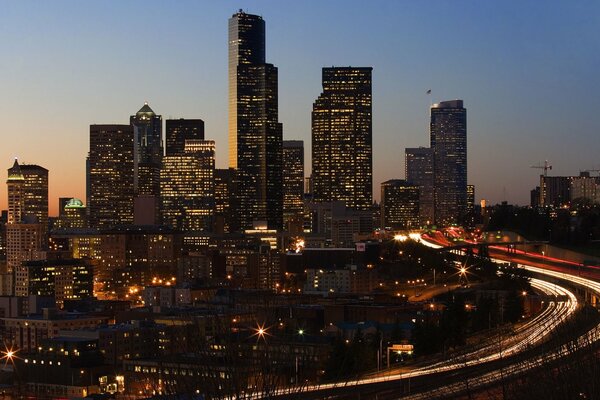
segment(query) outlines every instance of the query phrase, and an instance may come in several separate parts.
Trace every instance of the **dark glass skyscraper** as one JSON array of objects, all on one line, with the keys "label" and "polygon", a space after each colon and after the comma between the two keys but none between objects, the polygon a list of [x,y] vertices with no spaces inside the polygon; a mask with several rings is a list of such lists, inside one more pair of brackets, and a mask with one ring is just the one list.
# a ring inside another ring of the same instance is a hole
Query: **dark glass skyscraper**
[{"label": "dark glass skyscraper", "polygon": [[185,144],[185,140],[191,139],[196,140],[204,140],[204,121],[200,119],[166,119],[166,155],[170,156],[184,153]]},{"label": "dark glass skyscraper", "polygon": [[420,191],[419,202],[420,224],[425,225],[434,224],[434,182],[433,159],[433,150],[430,148],[420,147],[418,148],[405,148],[405,172],[406,180],[410,183],[419,186]]},{"label": "dark glass skyscraper", "polygon": [[435,222],[439,225],[446,225],[459,222],[466,212],[467,200],[467,113],[462,100],[452,100],[434,104],[431,108],[430,134],[431,144],[434,154],[434,184],[435,206]]},{"label": "dark glass skyscraper", "polygon": [[91,227],[107,228],[122,224],[131,224],[133,220],[134,174],[134,140],[133,129],[131,125],[90,125],[90,149],[88,157],[88,185],[89,189],[88,198],[89,221]]},{"label": "dark glass skyscraper", "polygon": [[381,183],[381,224],[382,228],[400,229],[413,229],[419,227],[419,195],[420,187],[409,183],[404,180],[394,179]]},{"label": "dark glass skyscraper", "polygon": [[133,128],[134,138],[134,186],[136,195],[147,195],[158,196],[160,191],[160,167],[163,154],[162,131],[162,116],[156,115],[146,102],[143,107],[134,115],[130,116],[130,121]]},{"label": "dark glass skyscraper", "polygon": [[323,91],[313,105],[312,118],[312,158],[313,198],[315,202],[343,201],[348,208],[363,210],[368,210],[372,203],[372,68],[333,67],[323,68],[322,75]]},{"label": "dark glass skyscraper", "polygon": [[303,199],[304,197],[304,150],[303,141],[297,140],[283,141],[283,183],[284,205],[284,224],[287,228],[289,222],[295,218],[300,219],[303,213],[304,205]]},{"label": "dark glass skyscraper", "polygon": [[239,218],[240,229],[252,228],[254,221],[259,220],[267,221],[270,228],[281,229],[283,222],[282,161],[282,126],[278,121],[278,69],[271,64],[265,64],[265,23],[262,17],[245,13],[241,10],[229,19],[229,161],[230,167],[236,169],[237,188],[236,205],[239,211],[235,213]]}]

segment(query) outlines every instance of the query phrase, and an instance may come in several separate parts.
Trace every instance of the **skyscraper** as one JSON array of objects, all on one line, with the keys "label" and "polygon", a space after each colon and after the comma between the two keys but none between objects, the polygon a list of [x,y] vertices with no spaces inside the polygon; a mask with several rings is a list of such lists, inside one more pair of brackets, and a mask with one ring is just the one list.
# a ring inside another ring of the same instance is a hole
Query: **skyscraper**
[{"label": "skyscraper", "polygon": [[162,131],[162,116],[156,115],[146,102],[144,106],[134,115],[129,118],[133,129],[134,139],[134,189],[136,195],[143,195],[158,196],[160,189],[159,179],[160,173],[160,167],[163,154]]},{"label": "skyscraper", "polygon": [[214,214],[214,189],[215,143],[211,140],[203,140],[187,139],[185,143],[185,152],[178,154],[164,157],[160,183],[161,187],[161,212],[163,224],[184,231],[192,231],[209,230],[212,225],[212,218]]},{"label": "skyscraper", "polygon": [[89,223],[91,227],[107,228],[123,224],[131,224],[133,220],[134,174],[134,142],[133,129],[131,125],[90,125],[90,149],[88,157],[88,177],[89,197],[87,201],[89,213]]},{"label": "skyscraper", "polygon": [[182,119],[166,119],[166,155],[169,156],[184,153],[185,140],[189,139],[204,140],[204,121],[200,119]]},{"label": "skyscraper", "polygon": [[234,214],[235,208],[233,203],[235,203],[234,194],[236,191],[234,186],[235,182],[235,170],[231,168],[226,169],[215,169],[215,223],[215,233],[229,233],[237,230],[235,224],[237,220]]},{"label": "skyscraper", "polygon": [[23,188],[24,204],[24,217],[34,217],[36,222],[42,224],[44,232],[47,230],[48,222],[48,170],[38,165],[32,165],[24,164],[19,167],[24,178]]},{"label": "skyscraper", "polygon": [[434,182],[433,159],[433,150],[430,148],[420,147],[418,148],[405,148],[405,176],[407,181],[412,184],[419,186],[420,190],[419,201],[420,224],[425,225],[434,224]]},{"label": "skyscraper", "polygon": [[467,113],[462,100],[452,100],[434,104],[431,108],[430,134],[431,144],[434,154],[434,185],[435,207],[435,223],[441,225],[446,225],[459,222],[466,212],[467,200]]},{"label": "skyscraper", "polygon": [[[35,175],[30,172],[27,180],[16,158],[13,167],[8,169],[7,189],[8,197],[8,214],[6,228],[6,243],[7,271],[12,272],[24,261],[29,259],[33,251],[41,250],[44,236],[44,227],[40,222],[35,212],[39,211],[41,201],[36,194],[44,191],[31,183],[36,182]],[[47,218],[47,170],[43,169],[46,173],[46,220]]]},{"label": "skyscraper", "polygon": [[284,222],[285,227],[289,230],[288,223],[293,219],[297,219],[301,222],[304,206],[303,200],[304,194],[304,150],[303,141],[295,140],[283,141],[283,170]]},{"label": "skyscraper", "polygon": [[418,228],[420,219],[419,212],[419,195],[420,187],[409,183],[404,180],[394,179],[381,183],[381,222],[382,228],[401,229],[405,229]]},{"label": "skyscraper", "polygon": [[156,114],[145,102],[143,107],[134,115],[129,118],[133,129],[134,139],[134,218],[133,223],[137,225],[155,225],[159,223],[160,170],[163,154],[162,123],[162,117]]},{"label": "skyscraper", "polygon": [[241,10],[229,19],[229,167],[236,169],[237,189],[236,198],[240,212],[236,212],[241,229],[252,228],[254,221],[261,220],[268,222],[269,228],[278,229],[282,227],[283,204],[282,181],[282,125],[278,121],[278,70],[273,65],[265,63],[265,23],[262,17],[245,13]]},{"label": "skyscraper", "polygon": [[343,201],[349,209],[368,210],[372,204],[372,87],[371,82],[372,68],[332,67],[322,69],[323,91],[313,104],[312,119],[312,158],[313,198],[315,202]]}]

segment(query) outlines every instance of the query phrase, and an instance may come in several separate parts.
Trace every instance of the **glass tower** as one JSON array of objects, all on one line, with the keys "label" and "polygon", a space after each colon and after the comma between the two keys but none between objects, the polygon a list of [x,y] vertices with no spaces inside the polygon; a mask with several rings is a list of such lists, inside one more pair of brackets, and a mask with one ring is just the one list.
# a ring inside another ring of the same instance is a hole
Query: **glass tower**
[{"label": "glass tower", "polygon": [[284,205],[284,225],[287,226],[290,221],[295,218],[301,218],[304,208],[304,150],[303,141],[295,140],[283,141],[283,183]]},{"label": "glass tower", "polygon": [[434,154],[434,185],[435,207],[435,222],[439,225],[447,225],[459,222],[465,214],[467,205],[467,113],[462,100],[445,101],[432,105],[431,110],[430,135],[431,144]]},{"label": "glass tower", "polygon": [[89,191],[87,200],[90,226],[96,228],[109,228],[118,225],[132,224],[133,220],[134,173],[134,140],[133,129],[131,125],[90,125],[90,149],[88,157],[88,183]]},{"label": "glass tower", "polygon": [[255,221],[267,221],[270,229],[281,229],[283,222],[282,159],[282,125],[278,121],[278,70],[273,65],[265,63],[265,23],[262,17],[245,13],[241,10],[229,19],[229,165],[236,170],[236,213],[240,229],[251,229]]},{"label": "glass tower", "polygon": [[429,225],[434,223],[434,182],[433,159],[433,152],[431,148],[420,147],[418,148],[405,148],[405,172],[406,180],[410,183],[419,186],[420,190],[419,204],[420,222],[424,225]]},{"label": "glass tower", "polygon": [[185,143],[185,139],[193,139],[200,140],[204,139],[204,121],[200,119],[166,119],[166,155],[168,156],[180,154],[184,153]]},{"label": "glass tower", "polygon": [[372,67],[357,68],[349,67],[323,68],[322,75],[323,91],[313,104],[312,119],[312,158],[313,198],[315,202],[343,201],[347,207],[359,210],[369,210],[372,203]]}]

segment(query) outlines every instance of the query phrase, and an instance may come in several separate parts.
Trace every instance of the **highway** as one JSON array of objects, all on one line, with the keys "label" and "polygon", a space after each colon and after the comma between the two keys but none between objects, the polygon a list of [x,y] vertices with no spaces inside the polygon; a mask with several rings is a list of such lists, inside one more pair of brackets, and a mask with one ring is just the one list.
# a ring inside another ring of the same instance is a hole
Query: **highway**
[{"label": "highway", "polygon": [[[572,342],[565,343],[558,347],[552,352],[535,356],[524,361],[522,360],[503,367],[499,370],[485,372],[475,377],[471,376],[469,390],[474,390],[478,388],[492,385],[501,380],[524,373],[533,368],[552,362],[569,355],[576,349],[583,348],[600,340],[600,323],[578,337],[574,337]],[[600,296],[600,283],[584,277],[578,276],[582,271],[577,271],[578,275],[568,272],[564,272],[565,268],[554,264],[560,264],[560,260],[548,260],[554,265],[546,266],[543,259],[536,262],[537,266],[520,263],[516,266],[537,274],[546,276],[580,286]],[[465,392],[466,388],[465,382],[461,380],[454,383],[408,396],[398,396],[390,398],[412,399],[417,400],[423,399],[446,398],[457,396]],[[501,262],[512,261],[524,257],[523,253],[513,258],[501,252],[501,258],[492,259],[492,261]],[[440,242],[422,240],[423,244],[440,249]],[[568,271],[572,263],[566,262]],[[592,271],[587,273],[596,275],[596,271]],[[543,257],[532,256],[535,260]]]},{"label": "highway", "polygon": [[[443,374],[511,357],[540,343],[560,324],[572,315],[577,308],[578,302],[576,296],[568,289],[558,284],[537,278],[531,278],[531,286],[547,296],[556,299],[549,302],[540,314],[520,325],[508,336],[494,338],[476,348],[454,356],[448,360],[437,362],[408,371],[393,369],[387,370],[358,379],[341,382],[283,389],[267,397],[304,398],[308,394],[312,398],[325,397],[330,398],[347,397],[349,393],[376,393],[381,390],[392,394],[396,385],[404,381],[425,376]],[[495,376],[493,372],[480,381],[489,384]],[[501,373],[504,376],[514,370],[509,369]],[[452,385],[449,384],[447,393],[452,393]],[[256,394],[250,398],[262,398],[261,394]],[[413,398],[431,398],[426,396]]]},{"label": "highway", "polygon": [[[594,327],[585,333],[574,339],[574,343],[566,343],[557,347],[553,352],[532,356],[526,359],[511,358],[539,344],[562,323],[576,311],[578,304],[576,296],[565,286],[578,285],[600,295],[600,284],[588,278],[569,273],[554,266],[546,269],[541,261],[533,264],[518,263],[518,267],[523,268],[538,275],[531,279],[531,285],[538,291],[554,299],[550,301],[538,315],[515,328],[511,334],[495,338],[475,348],[453,356],[447,360],[435,362],[410,370],[390,369],[357,379],[333,383],[286,388],[267,394],[256,393],[246,398],[313,398],[351,398],[360,393],[363,398],[394,399],[417,399],[452,398],[465,392],[465,376],[469,383],[469,390],[490,386],[502,379],[511,377],[569,354],[575,348],[600,340],[600,325]],[[411,380],[425,377],[433,377],[416,390],[422,389],[419,393],[403,395],[408,380],[409,393]],[[422,238],[420,243],[440,249],[443,244],[430,238]],[[492,259],[499,262],[514,261],[509,255],[503,255],[501,259]],[[557,283],[557,280],[568,283],[568,285]],[[517,255],[517,259],[522,260],[523,255]]]}]

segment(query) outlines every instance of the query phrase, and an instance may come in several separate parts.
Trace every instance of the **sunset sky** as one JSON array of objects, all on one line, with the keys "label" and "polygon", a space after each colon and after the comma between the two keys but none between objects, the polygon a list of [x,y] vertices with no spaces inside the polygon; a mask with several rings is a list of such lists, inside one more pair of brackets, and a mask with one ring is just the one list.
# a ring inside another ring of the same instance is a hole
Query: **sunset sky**
[{"label": "sunset sky", "polygon": [[[429,146],[428,117],[430,101],[462,98],[468,111],[468,182],[476,185],[476,198],[526,204],[541,171],[529,167],[548,159],[553,166],[552,175],[572,175],[586,169],[600,169],[600,94],[600,3],[596,0],[571,2],[537,1],[331,1],[108,1],[0,1],[3,16],[0,25],[0,154],[6,172],[17,156],[21,163],[39,164],[50,170],[50,214],[57,214],[57,197],[75,196],[85,200],[85,159],[89,146],[90,123],[125,123],[147,100],[156,113],[166,118],[202,118],[206,125],[206,137],[217,141],[217,167],[227,167],[227,19],[238,9],[265,17],[267,33],[267,61],[279,67],[279,116],[284,128],[284,139],[304,139],[308,173],[310,169],[310,115],[313,102],[320,92],[322,66],[373,66],[374,197],[379,199],[379,184],[384,180],[404,177],[404,147]],[[0,208],[6,208],[6,184],[0,185]],[[425,93],[432,89],[431,100]]]}]

